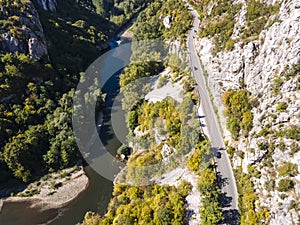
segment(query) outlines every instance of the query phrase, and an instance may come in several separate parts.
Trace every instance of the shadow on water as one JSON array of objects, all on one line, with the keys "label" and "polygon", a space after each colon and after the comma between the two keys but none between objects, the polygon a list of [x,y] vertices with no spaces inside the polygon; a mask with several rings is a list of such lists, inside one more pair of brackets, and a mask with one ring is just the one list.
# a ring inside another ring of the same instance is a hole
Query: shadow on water
[{"label": "shadow on water", "polygon": [[[92,211],[97,212],[101,215],[104,215],[109,201],[110,201],[113,187],[113,183],[99,175],[99,174],[89,167],[88,166],[85,170],[88,176],[89,176],[90,184],[87,190],[81,195],[70,205],[65,209],[64,208],[63,215],[57,220],[50,224],[53,225],[73,225],[76,223],[74,217],[75,215],[77,222],[81,222],[84,216],[87,211]],[[119,110],[115,110],[112,108],[115,98],[119,93],[119,75],[124,70],[119,70],[114,74],[110,77],[103,87],[101,92],[106,93],[106,98],[103,107],[104,117],[103,124],[98,131],[99,136],[106,150],[110,152],[114,156],[118,148],[121,144],[120,140],[116,136],[112,126],[112,114],[117,117],[124,118],[124,113],[123,111]],[[123,123],[120,123],[119,126],[127,130],[126,125],[124,119],[122,119]],[[99,146],[95,146],[96,149]]]},{"label": "shadow on water", "polygon": [[92,169],[90,167],[86,167],[85,170],[89,178],[90,183],[88,189],[84,192],[76,199],[74,201],[61,211],[61,215],[58,219],[51,223],[51,225],[74,225],[77,223],[82,221],[86,212],[89,211],[97,212],[101,215],[104,215],[106,211],[106,208],[110,200],[112,192],[113,185],[112,181],[105,179]]},{"label": "shadow on water", "polygon": [[[112,123],[112,115],[115,117],[120,118],[120,127],[118,128],[123,128],[124,132],[124,136],[122,137],[120,138],[124,139],[125,139],[128,132],[126,126],[124,112],[119,108],[113,107],[114,101],[115,103],[116,98],[120,92],[119,79],[120,74],[123,72],[123,68],[112,75],[105,84],[102,89],[102,93],[106,93],[106,96],[104,104],[103,103],[104,109],[104,117],[103,124],[101,127],[99,134],[102,143],[106,146],[108,151],[113,155],[117,154],[116,153],[117,148],[121,145],[121,141],[117,138],[121,137],[116,138],[116,134],[113,128]],[[113,142],[114,142],[113,148],[109,148],[111,140]]]},{"label": "shadow on water", "polygon": [[[31,203],[27,201],[22,201],[24,202],[12,202],[6,203],[1,212],[1,219],[0,224],[3,225],[32,225],[45,223],[45,222],[54,218],[55,218],[58,213],[58,210],[54,209],[40,211],[40,209],[35,207],[32,208],[27,206],[31,205]],[[39,216],[35,216],[31,217],[29,216],[38,212]]]}]

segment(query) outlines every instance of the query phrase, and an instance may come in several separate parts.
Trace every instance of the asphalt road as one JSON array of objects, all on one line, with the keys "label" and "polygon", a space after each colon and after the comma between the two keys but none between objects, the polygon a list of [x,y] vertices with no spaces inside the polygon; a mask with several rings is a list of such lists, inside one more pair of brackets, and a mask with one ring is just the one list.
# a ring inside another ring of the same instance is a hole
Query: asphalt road
[{"label": "asphalt road", "polygon": [[[190,32],[188,36],[188,48],[190,56],[191,64],[195,79],[197,84],[198,92],[200,96],[200,106],[204,115],[204,118],[207,134],[211,142],[212,151],[215,153],[218,151],[221,153],[221,157],[214,157],[217,165],[217,171],[219,172],[221,184],[223,213],[227,214],[228,218],[225,218],[225,224],[238,224],[237,212],[238,208],[238,196],[236,187],[235,180],[229,158],[225,150],[222,136],[220,130],[207,89],[206,88],[206,84],[204,76],[199,59],[197,55],[196,50],[194,44],[194,37],[197,33],[199,25],[198,13],[190,7],[190,10],[194,18],[193,27]],[[222,147],[224,150],[218,150]]]}]

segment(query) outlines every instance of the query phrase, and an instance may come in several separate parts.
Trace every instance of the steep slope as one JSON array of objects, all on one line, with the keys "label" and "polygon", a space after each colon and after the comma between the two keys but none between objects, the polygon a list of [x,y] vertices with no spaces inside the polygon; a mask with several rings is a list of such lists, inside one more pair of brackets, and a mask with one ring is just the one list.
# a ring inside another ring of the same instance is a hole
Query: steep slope
[{"label": "steep slope", "polygon": [[239,184],[241,224],[256,224],[262,223],[279,224],[294,224],[299,223],[299,214],[300,178],[299,174],[300,158],[299,150],[300,102],[300,77],[299,70],[300,48],[300,2],[295,0],[287,1],[270,1],[266,2],[248,1],[201,1],[204,7],[199,7],[199,2],[194,2],[202,16],[201,31],[197,40],[197,48],[204,67],[207,72],[207,80],[219,117],[228,146],[227,151],[231,154],[238,184]]},{"label": "steep slope", "polygon": [[41,59],[42,57],[47,55],[47,45],[45,37],[38,13],[36,9],[31,1],[25,1],[17,3],[13,5],[9,2],[3,1],[1,4],[1,27],[0,32],[2,43],[2,50],[10,52],[22,52],[30,55],[35,59]]},{"label": "steep slope", "polygon": [[[72,99],[74,91],[81,74],[100,54],[108,45],[108,41],[122,24],[126,23],[134,13],[148,2],[138,5],[139,1],[133,0],[125,1],[132,6],[132,11],[125,13],[124,7],[110,0],[102,1],[102,5],[93,6],[93,2],[100,2],[100,0],[91,1],[87,0],[66,0],[62,1],[54,0],[0,0],[0,7],[0,97],[0,184],[10,178],[15,177],[25,182],[32,181],[47,173],[74,165],[80,158],[71,128]],[[115,11],[105,17],[97,13],[95,7],[100,11],[101,7]],[[120,23],[114,23],[113,17],[124,17]]]},{"label": "steep slope", "polygon": [[56,11],[57,4],[58,4],[57,0],[36,0],[37,2],[44,10],[54,12]]}]

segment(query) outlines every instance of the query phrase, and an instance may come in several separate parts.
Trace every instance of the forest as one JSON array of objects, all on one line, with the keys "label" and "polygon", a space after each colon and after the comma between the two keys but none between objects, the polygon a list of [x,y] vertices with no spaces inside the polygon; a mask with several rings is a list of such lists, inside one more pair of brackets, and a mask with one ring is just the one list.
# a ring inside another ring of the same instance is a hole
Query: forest
[{"label": "forest", "polygon": [[[0,184],[10,179],[15,178],[24,182],[31,182],[48,173],[74,165],[82,158],[77,148],[71,125],[72,105],[74,90],[81,76],[85,76],[82,72],[107,48],[109,40],[121,26],[127,22],[133,15],[146,5],[147,1],[130,0],[121,2],[117,1],[83,0],[79,1],[71,0],[60,1],[56,12],[47,12],[36,5],[47,41],[49,55],[35,61],[29,54],[26,45],[28,37],[21,32],[21,22],[28,14],[23,12],[30,12],[29,0],[6,1],[0,0],[0,6],[2,10],[0,20],[0,28],[16,38],[25,46],[23,51],[10,52],[8,49],[0,48],[0,146]],[[115,21],[117,17],[124,17],[120,23]],[[111,11],[110,15],[102,13]]]}]

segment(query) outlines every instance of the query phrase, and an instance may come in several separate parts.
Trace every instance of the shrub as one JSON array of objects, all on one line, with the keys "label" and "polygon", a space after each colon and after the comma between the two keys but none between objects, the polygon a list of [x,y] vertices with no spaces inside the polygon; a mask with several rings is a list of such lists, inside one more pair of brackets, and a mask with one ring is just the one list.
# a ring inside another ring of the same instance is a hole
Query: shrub
[{"label": "shrub", "polygon": [[278,94],[280,91],[280,89],[283,83],[283,81],[281,77],[276,77],[274,80],[273,86],[273,90],[274,94]]},{"label": "shrub", "polygon": [[299,140],[300,138],[300,127],[296,126],[291,126],[291,127],[286,129],[280,130],[276,132],[279,137],[285,137],[291,139]]},{"label": "shrub", "polygon": [[273,179],[269,180],[267,180],[264,185],[264,188],[268,191],[273,191],[275,187],[275,180]]},{"label": "shrub", "polygon": [[157,88],[161,88],[162,87],[168,83],[168,79],[167,76],[160,76],[158,80]]},{"label": "shrub", "polygon": [[281,192],[286,192],[294,188],[295,183],[296,182],[291,180],[291,179],[283,179],[279,181],[278,185],[277,190]]},{"label": "shrub", "polygon": [[231,51],[235,48],[234,47],[235,42],[231,39],[230,39],[226,42],[225,47],[225,48],[227,51]]},{"label": "shrub", "polygon": [[239,135],[240,129],[240,122],[237,118],[233,117],[231,117],[227,120],[226,125],[226,127],[231,133],[234,139],[237,139]]},{"label": "shrub", "polygon": [[188,166],[189,170],[194,171],[192,172],[197,172],[199,169],[200,164],[201,156],[199,151],[197,151],[193,154],[192,154],[188,162]]},{"label": "shrub", "polygon": [[118,155],[122,155],[122,154],[126,156],[130,155],[130,151],[131,152],[129,147],[123,144],[118,148],[117,153]]},{"label": "shrub", "polygon": [[293,163],[288,162],[286,163],[279,168],[278,171],[279,176],[295,176],[299,173],[298,171],[298,167],[297,165]]},{"label": "shrub", "polygon": [[235,152],[235,148],[231,146],[230,145],[227,149],[227,153],[228,153],[230,158],[232,158]]},{"label": "shrub", "polygon": [[300,146],[295,142],[293,142],[290,147],[290,155],[293,156],[294,156],[294,154],[300,151]]},{"label": "shrub", "polygon": [[83,225],[99,225],[100,221],[101,221],[100,216],[92,212],[87,212],[84,217],[84,223],[80,224]]},{"label": "shrub", "polygon": [[243,36],[246,39],[252,36],[256,38],[261,32],[264,29],[269,17],[279,12],[279,8],[280,4],[279,3],[272,5],[268,5],[255,0],[252,0],[248,2],[247,6],[246,23],[246,27]]},{"label": "shrub", "polygon": [[286,110],[288,106],[289,105],[285,102],[278,102],[277,105],[276,109],[278,112],[282,112]]},{"label": "shrub", "polygon": [[227,129],[230,131],[234,139],[237,139],[239,135],[241,129],[243,129],[245,135],[248,135],[248,133],[252,128],[253,124],[253,115],[251,111],[251,108],[250,99],[247,92],[243,90],[229,90],[224,93],[222,97],[222,100],[225,105],[225,115],[229,117],[226,124]]}]

